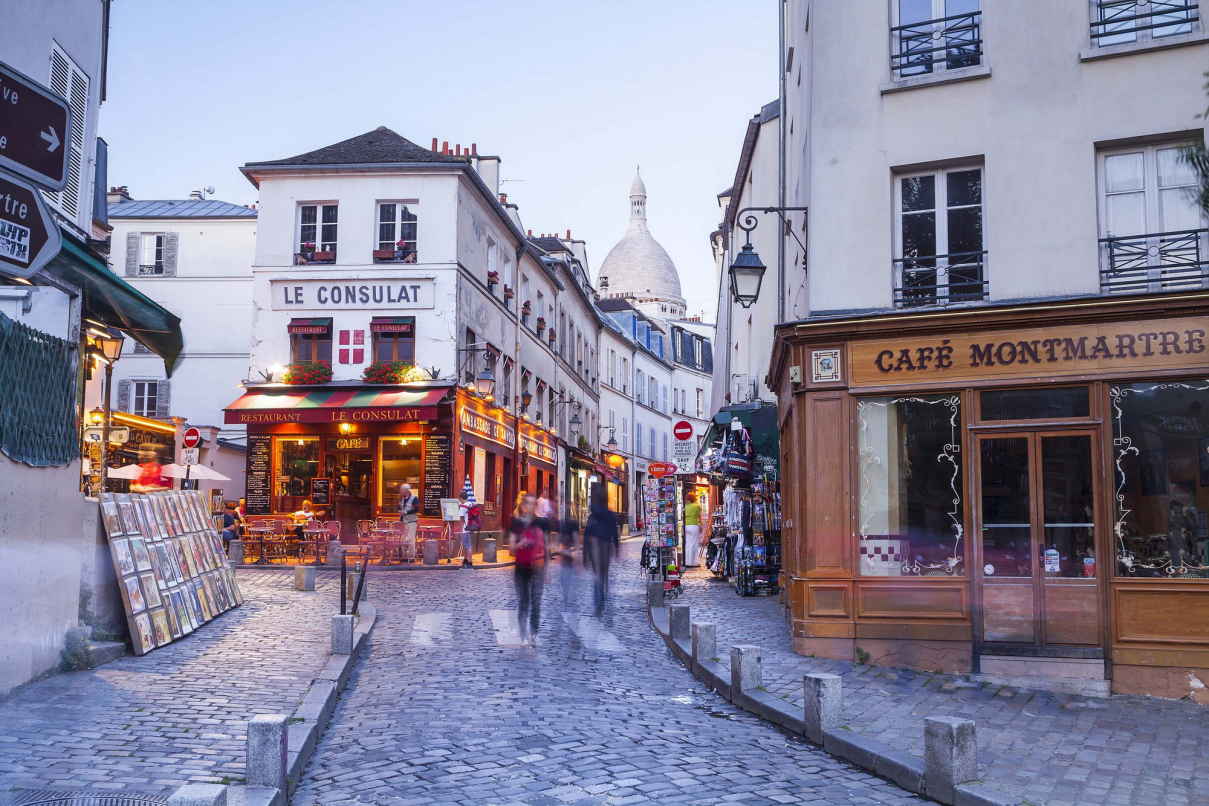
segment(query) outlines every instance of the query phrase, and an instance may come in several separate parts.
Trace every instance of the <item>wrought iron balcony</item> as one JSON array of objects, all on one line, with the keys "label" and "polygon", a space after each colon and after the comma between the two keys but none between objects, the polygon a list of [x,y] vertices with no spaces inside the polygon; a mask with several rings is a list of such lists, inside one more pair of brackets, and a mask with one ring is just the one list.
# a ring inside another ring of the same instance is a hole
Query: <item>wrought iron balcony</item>
[{"label": "wrought iron balcony", "polygon": [[1100,279],[1102,294],[1131,294],[1189,290],[1209,287],[1209,229],[1202,228],[1132,236],[1100,238]]},{"label": "wrought iron balcony", "polygon": [[1135,2],[1131,0],[1096,0],[1093,5],[1090,37],[1094,45],[1103,46],[1132,42],[1148,38],[1157,38],[1190,32],[1199,20],[1199,0],[1150,0],[1146,2]]},{"label": "wrought iron balcony", "polygon": [[941,70],[975,66],[982,62],[981,11],[967,13],[896,26],[890,29],[890,58],[892,75],[896,78],[905,78],[932,73]]},{"label": "wrought iron balcony", "polygon": [[927,256],[915,256],[894,260],[894,305],[898,308],[944,305],[981,301],[988,298],[989,288],[985,275],[986,251]]}]

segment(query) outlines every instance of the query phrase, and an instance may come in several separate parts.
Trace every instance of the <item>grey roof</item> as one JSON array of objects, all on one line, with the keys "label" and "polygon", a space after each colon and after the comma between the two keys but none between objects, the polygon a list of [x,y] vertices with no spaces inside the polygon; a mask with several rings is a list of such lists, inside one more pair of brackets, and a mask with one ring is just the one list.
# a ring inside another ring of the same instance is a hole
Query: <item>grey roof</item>
[{"label": "grey roof", "polygon": [[597,301],[597,307],[604,312],[632,311],[636,313],[638,312],[626,298],[603,298]]},{"label": "grey roof", "polygon": [[561,240],[555,237],[548,237],[542,236],[540,237],[530,237],[528,240],[539,248],[548,253],[560,252],[569,252],[570,250]]},{"label": "grey roof", "polygon": [[463,163],[467,161],[466,157],[438,153],[422,147],[408,140],[384,125],[371,131],[319,149],[283,159],[247,163],[244,168],[253,168],[261,166],[377,164],[426,162],[439,163]]},{"label": "grey roof", "polygon": [[184,200],[141,200],[123,201],[107,205],[109,218],[257,218],[257,211],[248,207],[219,200],[182,199]]}]

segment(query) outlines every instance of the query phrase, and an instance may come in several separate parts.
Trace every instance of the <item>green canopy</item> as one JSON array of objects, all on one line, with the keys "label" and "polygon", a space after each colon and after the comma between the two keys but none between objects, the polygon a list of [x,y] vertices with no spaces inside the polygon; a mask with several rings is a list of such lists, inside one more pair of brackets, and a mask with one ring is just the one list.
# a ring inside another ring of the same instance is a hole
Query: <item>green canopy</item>
[{"label": "green canopy", "polygon": [[751,438],[758,468],[763,468],[766,475],[770,472],[774,478],[779,477],[779,427],[776,404],[754,402],[734,404],[722,408],[715,414],[702,442],[701,453],[720,446],[732,420],[738,420],[746,427]]},{"label": "green canopy", "polygon": [[48,265],[44,271],[70,285],[79,287],[83,294],[83,317],[122,330],[164,360],[166,373],[169,377],[184,346],[179,317],[171,313],[113,273],[101,258],[82,241],[63,230],[61,251]]}]

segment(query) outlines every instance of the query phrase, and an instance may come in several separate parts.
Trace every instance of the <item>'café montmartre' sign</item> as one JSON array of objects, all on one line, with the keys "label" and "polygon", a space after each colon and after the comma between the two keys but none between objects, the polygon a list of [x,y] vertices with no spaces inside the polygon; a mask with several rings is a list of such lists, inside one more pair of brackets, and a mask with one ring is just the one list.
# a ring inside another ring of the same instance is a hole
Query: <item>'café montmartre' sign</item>
[{"label": "'caf\u00e9 montmartre' sign", "polygon": [[435,306],[435,286],[433,278],[358,278],[353,279],[295,280],[282,279],[271,281],[272,309],[289,311],[302,310],[426,309]]},{"label": "'caf\u00e9 montmartre' sign", "polygon": [[1199,317],[1064,326],[1021,330],[1002,330],[856,342],[850,343],[851,386],[889,385],[1018,377],[1043,377],[1161,369],[1209,367],[1209,318]]}]

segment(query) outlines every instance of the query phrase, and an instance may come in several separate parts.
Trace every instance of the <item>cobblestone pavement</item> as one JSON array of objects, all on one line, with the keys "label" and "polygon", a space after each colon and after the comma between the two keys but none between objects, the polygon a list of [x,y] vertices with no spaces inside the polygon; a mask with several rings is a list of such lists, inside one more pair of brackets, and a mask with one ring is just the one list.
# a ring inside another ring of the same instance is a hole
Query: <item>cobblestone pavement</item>
[{"label": "cobblestone pavement", "polygon": [[257,713],[292,712],[330,652],[330,614],[338,608],[338,580],[329,572],[312,594],[293,591],[293,574],[278,571],[240,570],[236,575],[246,602],[177,642],[140,657],[128,656],[94,670],[58,675],[22,687],[0,703],[0,793],[7,789],[84,789],[166,794],[185,782],[243,781],[247,719]]},{"label": "cobblestone pavement", "polygon": [[1060,806],[1079,804],[1209,804],[1209,709],[1192,703],[1128,696],[1101,699],[1038,692],[974,682],[963,676],[935,674],[800,656],[792,651],[783,609],[774,597],[738,597],[730,586],[703,572],[693,572],[685,578],[685,592],[676,602],[690,605],[692,620],[716,622],[720,650],[739,643],[760,645],[765,686],[776,695],[800,705],[803,698],[801,675],[810,671],[837,673],[844,678],[844,724],[854,731],[923,757],[923,716],[945,714],[977,720],[980,776],[990,787],[1033,804]]},{"label": "cobblestone pavement", "polygon": [[639,544],[627,543],[613,573],[613,601],[603,621],[563,613],[561,589],[553,576],[546,586],[538,648],[517,646],[511,571],[422,572],[374,577],[368,586],[381,618],[292,801],[297,806],[348,804],[547,804],[551,806],[637,803],[856,804],[921,802],[917,797],[790,738],[714,696],[688,677],[647,624],[637,563]]}]

